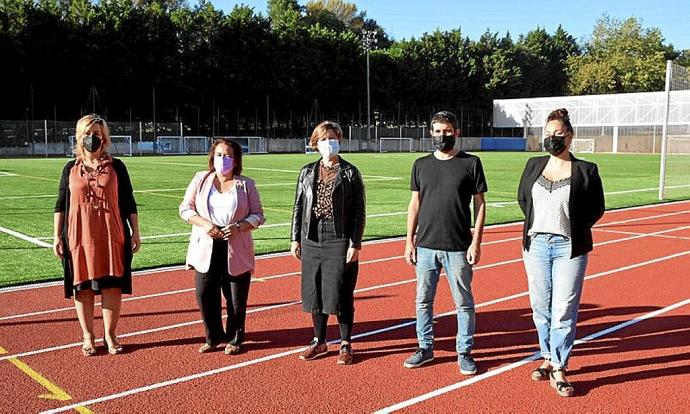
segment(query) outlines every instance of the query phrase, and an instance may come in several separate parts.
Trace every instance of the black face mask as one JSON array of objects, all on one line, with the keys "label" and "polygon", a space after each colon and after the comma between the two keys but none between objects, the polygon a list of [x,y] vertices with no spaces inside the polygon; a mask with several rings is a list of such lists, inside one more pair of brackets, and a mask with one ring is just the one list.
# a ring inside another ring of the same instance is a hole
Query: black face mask
[{"label": "black face mask", "polygon": [[436,149],[442,152],[447,152],[453,149],[456,143],[456,139],[454,135],[432,135],[432,143]]},{"label": "black face mask", "polygon": [[99,150],[102,144],[102,142],[100,138],[94,135],[87,135],[83,140],[83,146],[87,152],[93,153]]},{"label": "black face mask", "polygon": [[565,142],[566,136],[560,136],[552,135],[544,138],[543,144],[545,150],[549,153],[554,156],[558,156],[566,150],[566,146]]}]

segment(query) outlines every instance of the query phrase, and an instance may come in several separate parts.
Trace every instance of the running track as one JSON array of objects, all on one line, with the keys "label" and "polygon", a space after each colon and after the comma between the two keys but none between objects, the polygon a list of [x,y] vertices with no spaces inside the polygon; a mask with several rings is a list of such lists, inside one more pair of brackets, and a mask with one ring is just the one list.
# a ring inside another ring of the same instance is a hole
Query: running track
[{"label": "running track", "polygon": [[[51,284],[0,292],[0,377],[4,378],[0,393],[0,412],[171,412],[389,412],[398,410],[417,412],[551,412],[688,412],[690,401],[690,201],[607,212],[595,231],[595,251],[590,255],[578,326],[577,343],[571,361],[570,378],[579,390],[576,398],[560,399],[546,382],[534,383],[529,378],[537,350],[520,251],[520,224],[488,227],[484,240],[481,263],[476,267],[473,289],[477,306],[477,330],[474,355],[480,367],[477,377],[460,376],[454,351],[455,321],[451,297],[445,279],[438,285],[435,362],[415,370],[404,369],[402,362],[416,347],[414,328],[414,271],[402,260],[403,242],[399,239],[364,244],[356,296],[355,365],[336,366],[336,344],[327,357],[311,362],[298,361],[297,354],[312,337],[310,319],[299,306],[299,263],[285,254],[260,257],[251,290],[246,352],[232,357],[219,352],[198,355],[203,333],[193,293],[193,274],[183,270],[144,272],[134,277],[134,296],[126,296],[118,332],[128,353],[110,357],[101,346],[97,357],[85,358],[80,353],[80,330],[70,301],[62,299],[62,285]],[[332,317],[328,339],[337,339],[337,325]]]}]

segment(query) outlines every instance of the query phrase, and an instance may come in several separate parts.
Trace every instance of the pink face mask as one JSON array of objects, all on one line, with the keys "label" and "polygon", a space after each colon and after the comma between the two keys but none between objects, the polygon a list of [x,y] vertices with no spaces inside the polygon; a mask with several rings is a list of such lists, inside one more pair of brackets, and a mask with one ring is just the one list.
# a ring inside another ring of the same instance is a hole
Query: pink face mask
[{"label": "pink face mask", "polygon": [[232,171],[234,166],[234,160],[232,157],[218,156],[214,156],[214,168],[216,172],[220,172],[222,175],[226,175]]}]

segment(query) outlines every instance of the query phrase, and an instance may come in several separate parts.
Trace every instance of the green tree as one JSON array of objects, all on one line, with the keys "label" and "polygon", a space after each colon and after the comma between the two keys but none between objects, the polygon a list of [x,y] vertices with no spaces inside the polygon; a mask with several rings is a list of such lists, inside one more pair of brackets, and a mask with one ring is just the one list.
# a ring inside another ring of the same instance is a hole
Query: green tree
[{"label": "green tree", "polygon": [[623,21],[605,16],[598,20],[591,37],[585,48],[585,54],[567,57],[567,68],[569,76],[568,88],[572,94],[595,94],[652,91],[662,90],[664,86],[665,60],[673,51],[665,42],[659,28],[642,28],[641,20],[632,17]]}]

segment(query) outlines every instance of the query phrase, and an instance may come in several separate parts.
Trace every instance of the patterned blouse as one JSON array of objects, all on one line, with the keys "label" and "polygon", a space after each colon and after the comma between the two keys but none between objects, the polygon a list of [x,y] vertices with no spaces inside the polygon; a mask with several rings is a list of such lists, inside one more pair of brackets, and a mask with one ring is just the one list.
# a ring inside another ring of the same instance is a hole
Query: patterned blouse
[{"label": "patterned blouse", "polygon": [[318,180],[316,188],[316,201],[313,208],[313,212],[315,217],[320,220],[333,220],[333,200],[332,195],[336,177],[340,170],[340,164],[336,164],[330,167],[324,166],[322,162],[319,165],[319,169]]},{"label": "patterned blouse", "polygon": [[532,190],[532,196],[534,211],[534,220],[528,234],[533,235],[540,233],[544,233],[561,235],[567,237],[571,237],[571,233],[569,211],[569,201],[570,195],[571,177],[556,181],[552,181],[541,175],[534,184]]}]

